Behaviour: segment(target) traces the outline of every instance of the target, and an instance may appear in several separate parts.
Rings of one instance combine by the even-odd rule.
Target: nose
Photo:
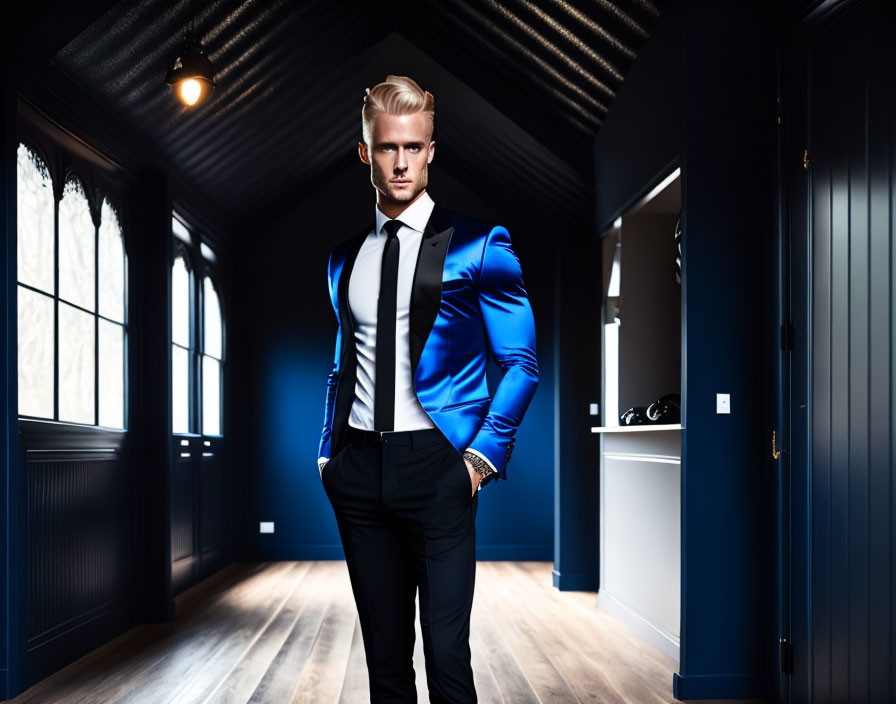
[[[397,161],[395,167],[396,171],[404,171],[407,167],[407,161],[405,151],[403,147],[398,147]]]

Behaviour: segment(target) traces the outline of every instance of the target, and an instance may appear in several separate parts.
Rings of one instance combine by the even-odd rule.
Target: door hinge
[[[793,650],[792,645],[787,638],[780,638],[779,642],[780,648],[780,652],[781,672],[787,674],[793,674]]]
[[[781,325],[781,349],[785,351],[792,351],[793,347],[794,327],[792,323],[788,323]]]
[[[808,170],[811,160],[809,156],[808,150],[806,147],[803,154],[802,163],[804,170]]]

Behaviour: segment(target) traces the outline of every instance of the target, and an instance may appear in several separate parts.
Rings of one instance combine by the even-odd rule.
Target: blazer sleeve
[[[323,427],[319,444],[318,458],[329,458],[331,450],[331,435],[335,404],[336,392],[339,373],[339,367],[342,339],[342,328],[338,308],[338,300],[335,294],[332,268],[333,252],[331,251],[328,263],[328,283],[330,296],[338,324],[336,336],[334,360],[327,378]]]
[[[499,478],[506,479],[506,465],[518,429],[538,384],[534,318],[523,281],[520,262],[512,249],[509,233],[504,227],[496,226],[487,236],[484,248],[479,280],[479,302],[489,348],[503,374],[494,394],[487,414],[477,434],[468,445],[487,458],[497,471]]]

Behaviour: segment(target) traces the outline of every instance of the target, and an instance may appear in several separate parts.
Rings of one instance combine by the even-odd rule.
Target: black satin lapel
[[[437,316],[440,305],[444,263],[453,229],[448,209],[436,203],[424,231],[417,259],[412,287],[409,320],[409,343],[411,374],[413,379],[424,346]]]

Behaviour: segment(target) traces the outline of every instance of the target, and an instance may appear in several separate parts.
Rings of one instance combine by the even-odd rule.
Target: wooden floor
[[[16,704],[94,703],[173,704],[225,702],[362,704],[369,701],[363,642],[344,560],[307,562],[235,563],[177,598],[177,620],[169,624],[139,625],[11,700]],[[613,618],[595,608],[595,592],[560,592],[552,586],[551,562],[485,562],[478,562],[471,631],[472,660],[479,702],[563,704],[575,702],[652,704],[672,701],[672,676],[679,664],[630,632]],[[428,702],[421,635],[418,619],[415,661],[419,703]]]

